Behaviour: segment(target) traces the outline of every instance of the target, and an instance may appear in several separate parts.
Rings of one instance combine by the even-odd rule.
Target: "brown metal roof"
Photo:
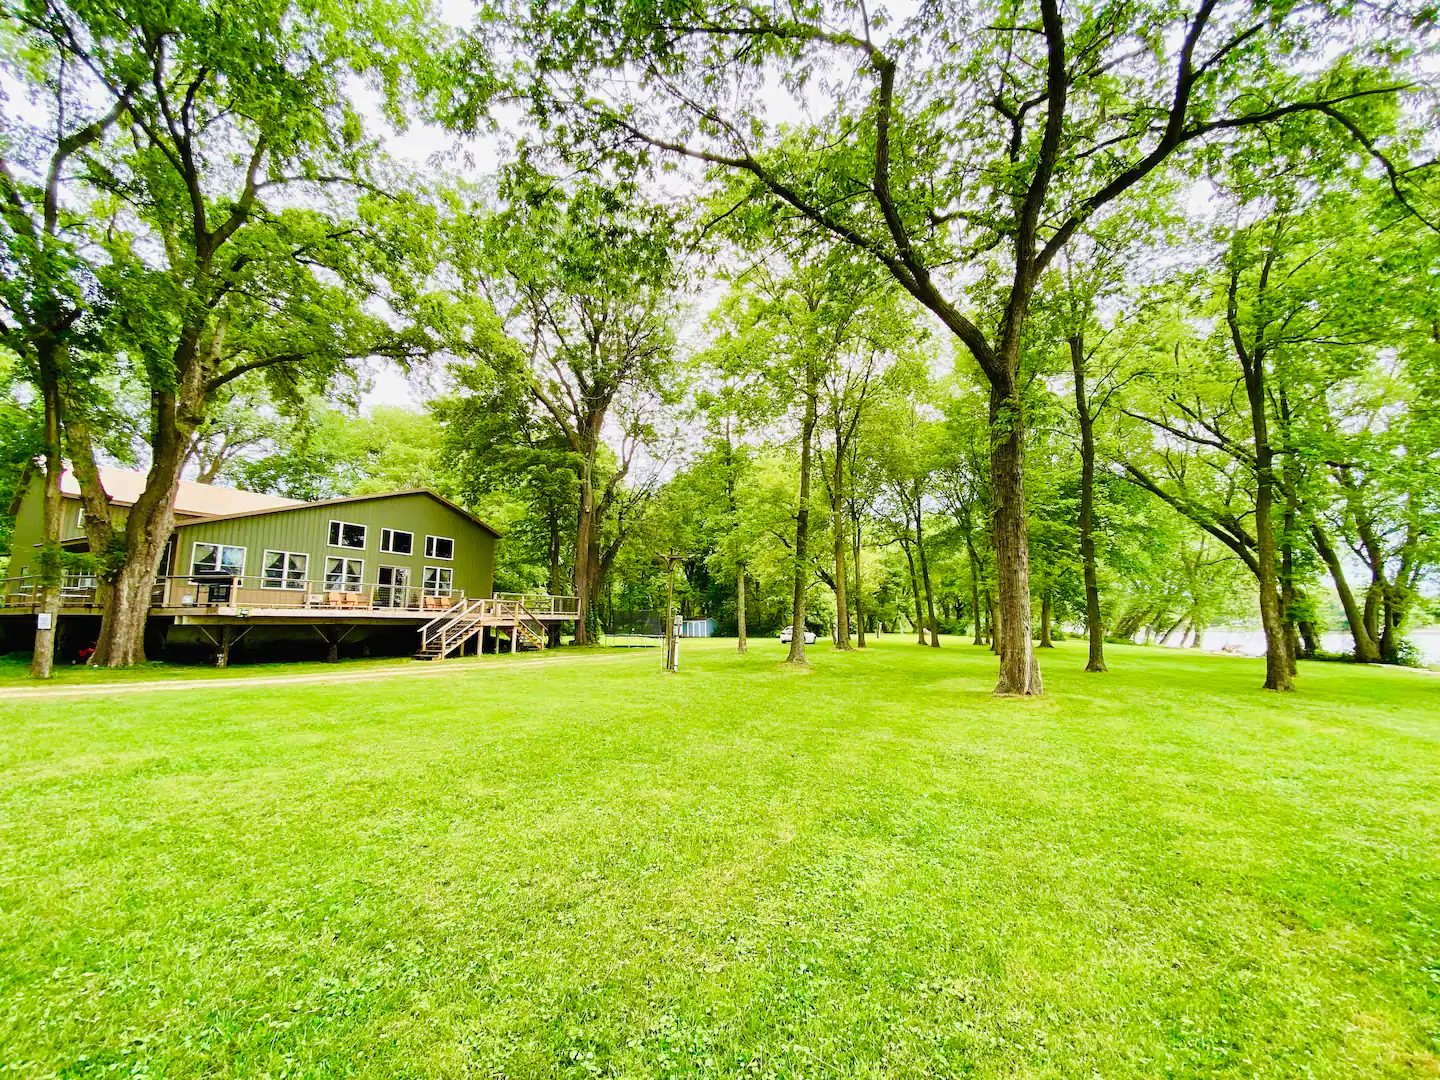
[[[182,481],[177,490],[174,509],[177,514],[214,518],[305,505],[302,501],[226,487]],[[101,484],[111,504],[123,506],[132,506],[143,490],[147,477],[145,472],[105,467],[99,469]],[[61,495],[78,498],[80,494],[79,481],[68,467],[61,476]]]
[[[497,530],[481,519],[430,488],[413,488],[380,493],[353,496],[310,502],[289,502],[283,506],[257,509],[208,517],[199,520],[175,523],[176,530],[185,527],[206,524],[219,520],[230,520],[283,512],[305,508],[323,507],[412,495],[424,495],[436,500],[480,526],[497,538],[503,536]]]

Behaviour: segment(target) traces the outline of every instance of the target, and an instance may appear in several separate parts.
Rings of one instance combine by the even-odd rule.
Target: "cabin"
[[[182,481],[175,502],[175,529],[155,577],[147,626],[147,656],[207,656],[224,666],[235,648],[270,659],[338,658],[339,654],[409,654],[434,660],[484,648],[541,648],[558,635],[550,628],[575,619],[579,604],[573,597],[493,593],[496,529],[430,489],[411,489],[311,502]],[[26,648],[33,637],[38,590],[38,553],[42,537],[41,489],[38,477],[21,496],[12,539],[8,576],[0,582],[0,648]],[[65,574],[59,628],[62,649],[78,653],[99,635],[98,581],[81,568]],[[78,555],[89,551],[78,482],[68,470],[62,478],[62,547]],[[144,489],[144,473],[104,468],[100,479],[117,521]]]

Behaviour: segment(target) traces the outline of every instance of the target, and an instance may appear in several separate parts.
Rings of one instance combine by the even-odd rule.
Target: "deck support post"
[[[222,625],[220,629],[220,639],[217,645],[215,663],[216,668],[228,668],[229,657],[232,640],[232,628],[228,625]]]
[[[518,651],[519,627],[518,617],[515,623],[511,630],[511,639],[510,643],[511,647],[510,651],[513,654]]]
[[[338,663],[338,644],[344,635],[336,632],[333,628],[327,626],[323,628],[315,627],[327,645],[326,663]]]

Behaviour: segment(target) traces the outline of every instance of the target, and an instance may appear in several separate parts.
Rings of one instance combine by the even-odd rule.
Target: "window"
[[[413,554],[413,533],[409,532],[389,529],[381,529],[380,551],[389,553],[406,555]]]
[[[410,592],[411,571],[408,567],[380,566],[377,569],[377,580],[375,592],[375,602],[377,606],[398,608],[409,606],[412,598]]]
[[[241,577],[244,573],[246,549],[242,547],[197,542],[193,545],[191,573],[195,575],[208,575],[234,577]]]
[[[85,513],[83,504],[76,507],[76,517],[75,524],[77,529],[83,529],[85,521]]]
[[[282,551],[266,550],[264,554],[263,573],[261,587],[265,589],[304,589],[308,570],[308,554]]]
[[[358,591],[363,577],[363,560],[337,557],[327,557],[325,581],[327,588],[339,591]]]
[[[329,535],[328,542],[329,546],[356,549],[363,549],[366,545],[366,526],[347,522],[332,520],[329,524]]]
[[[452,591],[453,569],[448,567],[425,566],[424,571],[424,591],[426,595],[435,596],[450,596]]]
[[[454,539],[436,536],[426,536],[425,557],[446,560],[452,560],[454,555]]]

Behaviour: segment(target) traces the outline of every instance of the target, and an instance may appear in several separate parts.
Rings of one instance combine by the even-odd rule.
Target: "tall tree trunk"
[[[837,442],[830,485],[834,562],[834,586],[836,609],[835,647],[840,650],[851,651],[847,587],[846,552],[847,545],[844,526],[842,489],[843,477],[843,449]]]
[[[603,508],[598,508],[592,517],[590,535],[590,553],[588,558],[590,595],[589,614],[587,624],[590,628],[589,638],[594,642],[599,620],[599,600],[611,559],[605,557],[608,552],[613,559],[613,552],[609,544],[602,553],[601,536],[605,514]]]
[[[918,644],[923,645],[927,644],[924,616],[922,608],[922,595],[910,541],[901,541],[906,554],[909,570],[915,607],[915,625],[918,635]]]
[[[806,666],[804,637],[807,599],[810,569],[808,565],[808,530],[811,472],[812,439],[816,422],[816,375],[811,364],[807,360],[805,403],[801,435],[801,464],[799,484],[799,501],[796,518],[794,585],[792,608],[792,637],[786,663]]]
[[[63,575],[61,539],[62,523],[62,506],[60,483],[63,467],[61,440],[61,412],[57,350],[58,346],[52,337],[46,335],[36,342],[44,412],[43,431],[45,465],[42,481],[42,541],[39,553],[37,609],[31,667],[32,679],[51,679],[59,620]]]
[[[1273,520],[1274,500],[1273,454],[1266,435],[1265,403],[1262,379],[1253,380],[1247,375],[1247,383],[1254,382],[1256,387],[1251,396],[1252,425],[1254,429],[1257,476],[1255,511],[1256,554],[1260,614],[1266,641],[1266,689],[1284,692],[1293,689],[1292,662],[1289,655],[1289,640],[1281,606],[1278,575],[1278,554]]]
[[[1379,619],[1380,605],[1385,586],[1384,578],[1372,570],[1372,580],[1367,588],[1362,614],[1363,625],[1367,637],[1376,644],[1378,654],[1381,633]]]
[[[1399,630],[1402,619],[1397,606],[1392,606],[1388,589],[1382,608],[1380,647],[1382,660],[1387,663],[1397,663],[1399,659],[1399,648],[1401,637]]]
[[[1318,654],[1320,645],[1319,636],[1314,623],[1305,619],[1300,619],[1297,623],[1303,647],[1303,656],[1308,659],[1314,659]]]
[[[967,556],[969,561],[972,611],[974,622],[973,645],[980,646],[985,644],[985,640],[980,602],[979,571],[979,563],[968,520],[962,524],[966,535]]]
[[[1288,489],[1285,493],[1285,505],[1280,542],[1279,567],[1280,596],[1279,600],[1286,644],[1286,650],[1292,676],[1297,673],[1296,660],[1301,647],[1296,615],[1298,597],[1294,582],[1294,554],[1291,539],[1294,517],[1293,496]]]
[[[552,504],[546,508],[548,570],[547,587],[551,595],[560,595],[563,585],[561,557],[561,524],[559,510]],[[552,648],[558,647],[561,642],[561,627],[559,623],[550,622],[546,624],[547,647]]]
[[[1092,416],[1086,384],[1086,364],[1083,335],[1077,334],[1069,339],[1074,379],[1074,389],[1081,440],[1081,480],[1079,518],[1079,540],[1085,596],[1088,646],[1087,672],[1105,672],[1107,668],[1104,655],[1104,632],[1098,587],[1093,528],[1095,447]]]
[[[857,636],[857,647],[862,649],[866,647],[863,605],[863,588],[861,564],[861,526],[858,512],[853,512],[852,520],[855,619]]]
[[[917,494],[915,505],[916,544],[925,591],[930,631],[930,646],[938,648],[940,644],[938,638],[938,622],[936,617],[933,590],[928,569],[928,563],[923,540],[922,510],[920,500]]]
[[[175,388],[151,392],[151,463],[144,488],[127,513],[121,554],[91,664],[115,668],[145,661],[144,637],[156,573],[173,531],[175,498],[182,470],[192,448],[191,440],[204,415],[207,394],[206,379],[222,354],[227,320],[213,322],[208,310],[183,329],[173,355],[173,369],[179,378]]]
[[[1416,556],[1421,538],[1418,513],[1412,501],[1409,512],[1410,517],[1405,540],[1400,550],[1400,565],[1383,595],[1383,628],[1379,644],[1382,658],[1389,663],[1399,663],[1400,649],[1403,639],[1403,630],[1418,577],[1418,567]]]
[[[746,568],[743,563],[738,567],[737,582],[737,610],[738,638],[737,651],[741,654],[748,654],[748,647],[746,613]]]
[[[1287,650],[1292,675],[1299,673],[1296,663],[1301,647],[1297,610],[1301,594],[1295,583],[1295,560],[1294,545],[1297,526],[1299,473],[1291,442],[1289,397],[1282,384],[1278,397],[1283,444],[1286,449],[1283,470],[1284,506],[1282,524],[1280,567],[1282,617],[1285,623]]]
[[[1273,447],[1269,438],[1268,399],[1265,367],[1267,358],[1262,326],[1251,348],[1246,347],[1238,315],[1239,269],[1231,269],[1226,316],[1236,354],[1241,364],[1251,417],[1256,477],[1255,521],[1255,569],[1259,584],[1259,603],[1262,625],[1266,639],[1266,689],[1284,692],[1293,689],[1293,666],[1279,592],[1278,554],[1274,517],[1274,491],[1276,484]],[[1258,296],[1264,298],[1275,253],[1273,246],[1265,257],[1258,284]]]
[[[1159,640],[1159,644],[1166,645],[1174,634],[1186,621],[1186,616],[1182,614],[1165,632]],[[1184,636],[1182,633],[1182,646]]]
[[[987,621],[987,637],[990,651],[997,656],[999,655],[1000,645],[996,632],[996,621],[997,615],[995,602],[992,593],[987,589],[985,593],[985,601]]]
[[[992,488],[994,495],[994,527],[998,597],[995,632],[1000,660],[1000,675],[995,693],[1032,696],[1043,694],[1043,681],[1032,646],[1026,508],[1024,477],[1023,423],[1019,391],[1011,376],[1002,381],[992,379],[990,400]],[[1007,372],[1018,371],[1019,340],[1017,336],[1005,348],[1015,356],[1001,360]]]
[[[92,661],[96,666],[122,667],[145,662],[145,628],[157,572],[173,530],[175,497],[188,448],[177,430],[172,427],[158,438],[144,490],[129,510],[125,525],[125,556],[117,572]]]
[[[1052,603],[1051,591],[1047,588],[1042,594],[1041,601],[1041,621],[1040,648],[1053,648],[1051,629]]]
[[[1301,649],[1298,622],[1294,614],[1297,601],[1297,595],[1292,582],[1288,578],[1288,570],[1292,560],[1291,554],[1283,549],[1280,558],[1280,577],[1281,581],[1279,602],[1286,643],[1286,650],[1293,675],[1297,674],[1296,660]]]
[[[578,602],[574,639],[574,645],[591,645],[590,621],[591,600],[596,582],[592,559],[597,549],[597,531],[594,471],[597,441],[587,438],[584,447],[580,479],[580,502],[577,519],[574,577],[574,587]]]

